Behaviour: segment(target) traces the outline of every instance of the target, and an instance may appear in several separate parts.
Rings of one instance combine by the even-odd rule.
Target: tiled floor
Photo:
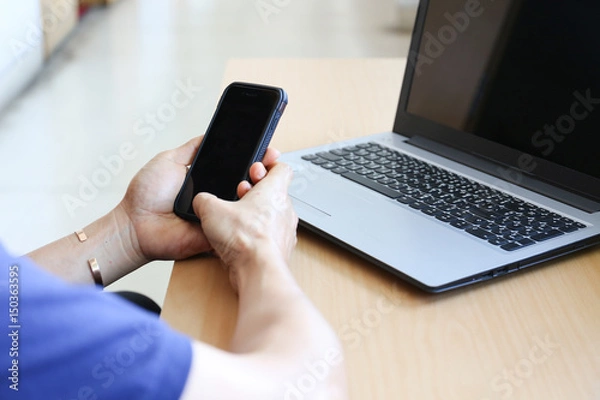
[[[223,69],[227,59],[243,57],[393,57],[406,56],[410,36],[398,28],[399,14],[396,0],[293,0],[276,2],[271,0],[181,0],[161,1],[121,0],[109,8],[94,10],[84,17],[79,26],[30,87],[0,114],[0,241],[15,254],[24,253],[71,232],[110,210],[120,199],[134,173],[159,151],[173,147],[204,131],[219,96]],[[155,262],[114,284],[110,289],[130,289],[145,293],[162,304],[172,262]],[[176,115],[154,123],[151,118],[167,103],[178,86],[189,84],[199,88],[185,108],[176,110]],[[136,157],[114,167],[100,187],[91,188],[86,186],[104,167],[103,161],[118,154],[120,146],[127,141],[134,144]],[[69,195],[80,199],[86,205],[77,208],[69,207],[65,200]],[[280,4],[262,8],[266,4]]]

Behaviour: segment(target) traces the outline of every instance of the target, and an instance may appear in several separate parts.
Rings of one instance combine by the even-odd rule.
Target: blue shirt
[[[190,369],[192,353],[190,339],[172,330],[156,316],[137,307],[116,296],[93,287],[70,285],[36,266],[27,258],[14,259],[8,256],[0,245],[0,399],[98,400],[103,399],[176,399],[180,397]]]

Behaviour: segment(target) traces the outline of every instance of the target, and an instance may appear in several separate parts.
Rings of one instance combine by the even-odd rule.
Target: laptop
[[[428,0],[419,5],[395,120],[391,132],[368,134],[360,138],[284,154],[281,161],[291,164],[296,174],[289,190],[301,225],[429,292],[440,292],[506,275],[595,244],[600,240],[600,40],[595,17],[600,6],[590,1],[565,4],[536,0],[510,1]]]

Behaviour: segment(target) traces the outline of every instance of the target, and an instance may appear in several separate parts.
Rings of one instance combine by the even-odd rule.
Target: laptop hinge
[[[467,153],[421,136],[414,136],[405,142],[407,143],[429,151],[433,153],[450,159],[496,177],[513,184],[520,186],[564,203],[586,212],[591,213],[596,212],[600,210],[600,203],[557,187],[551,185],[521,172],[516,169],[489,160],[472,154]],[[512,176],[519,176],[518,181],[510,178]]]

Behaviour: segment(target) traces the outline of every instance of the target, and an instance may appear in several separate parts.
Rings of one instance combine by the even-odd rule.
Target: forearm
[[[321,370],[327,370],[327,375],[321,380],[320,390],[327,391],[332,387],[340,393],[339,397],[331,395],[326,398],[345,398],[345,378],[342,349],[339,341],[329,325],[296,284],[284,261],[276,257],[258,256],[253,262],[259,265],[247,265],[240,270],[238,279],[240,302],[237,326],[232,343],[232,351],[250,356],[255,356],[262,364],[274,367],[272,379],[278,376],[281,380],[294,382],[301,376],[308,373],[308,365],[320,365]],[[251,273],[253,268],[261,268],[261,273]]]
[[[137,245],[133,228],[126,214],[121,208],[117,207],[109,213],[85,227],[83,231],[87,237],[86,241],[81,242],[75,233],[69,235],[27,254],[36,264],[70,282],[82,284],[90,284],[94,283],[88,260],[95,258],[99,266],[104,285],[108,285],[142,265],[146,262],[141,255]]]

